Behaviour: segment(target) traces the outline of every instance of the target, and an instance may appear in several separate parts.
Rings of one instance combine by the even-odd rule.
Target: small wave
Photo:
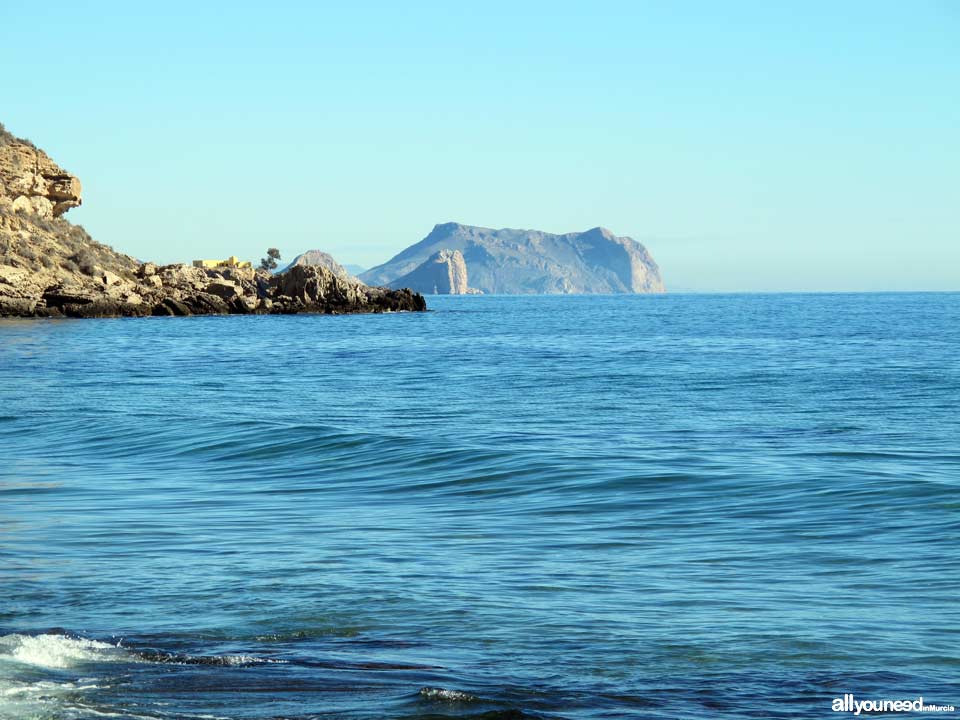
[[[134,659],[128,652],[119,646],[97,641],[57,634],[34,635],[11,634],[0,636],[0,659],[9,660],[44,668],[68,668],[86,662],[106,662],[129,661]]]
[[[56,682],[48,680],[27,681],[4,677],[0,672],[0,720],[19,720],[25,718],[36,720],[56,720],[60,718],[69,718],[99,716],[108,716],[147,720],[155,720],[155,718],[128,713],[111,712],[109,708],[95,708],[85,701],[86,694],[105,689],[109,684],[99,680],[89,678],[68,682]]]
[[[146,662],[167,664],[186,665],[232,666],[237,667],[264,664],[288,664],[286,660],[277,659],[246,655],[222,655],[202,656],[183,654],[174,654],[148,650],[135,652],[136,658]]]
[[[425,687],[420,689],[418,694],[426,699],[453,702],[474,702],[479,700],[479,698],[463,691],[431,687]]]
[[[140,650],[122,647],[120,643],[114,644],[61,634],[26,635],[22,634],[0,635],[0,660],[10,660],[43,668],[58,669],[70,668],[85,663],[98,662],[141,662],[184,665],[243,666],[266,664],[287,664],[286,660],[239,654],[215,655],[208,656],[170,653],[150,649]]]
[[[51,695],[59,693],[102,689],[104,686],[91,682],[81,682],[77,683],[71,682],[58,683],[47,681],[42,681],[31,683],[12,681],[8,681],[6,685],[0,689],[0,697],[12,697],[39,694]]]

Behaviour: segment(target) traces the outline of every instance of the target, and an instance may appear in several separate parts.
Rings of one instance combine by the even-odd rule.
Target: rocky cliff
[[[478,292],[468,287],[468,270],[462,253],[458,250],[443,249],[433,254],[423,263],[407,274],[389,283],[390,288],[408,287],[423,294],[473,294]]]
[[[59,167],[41,150],[28,141],[17,139],[0,124],[0,196],[10,201],[4,205],[13,212],[21,211],[43,218],[60,217],[68,210],[81,204],[81,185],[79,180]]]
[[[41,317],[98,317],[121,316],[311,312],[330,313],[375,312],[426,309],[422,295],[410,291],[368,287],[346,273],[340,274],[322,266],[298,266],[278,275],[251,269],[228,268],[203,269],[185,265],[158,266],[139,261],[92,240],[85,230],[66,221],[61,215],[81,203],[81,181],[55,164],[47,155],[28,142],[14,137],[0,125],[0,316]]]
[[[608,230],[599,227],[583,232],[558,235],[533,230],[493,229],[448,223],[435,226],[425,239],[401,252],[389,261],[362,274],[361,279],[368,283],[388,285],[408,275],[442,249],[461,251],[469,271],[471,285],[485,293],[518,294],[595,293],[657,293],[665,291],[658,266],[643,245],[628,237],[617,237]]]

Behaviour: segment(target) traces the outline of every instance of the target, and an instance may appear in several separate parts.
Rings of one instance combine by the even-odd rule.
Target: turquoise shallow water
[[[725,718],[832,717],[831,700],[840,695],[960,703],[960,294],[575,297],[443,297],[430,299],[431,313],[340,317],[230,317],[0,322],[0,718]]]

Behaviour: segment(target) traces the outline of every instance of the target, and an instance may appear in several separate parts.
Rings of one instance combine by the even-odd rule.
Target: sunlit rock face
[[[0,128],[0,195],[9,201],[9,208],[13,211],[24,211],[42,217],[59,217],[72,208],[81,205],[81,184],[78,178],[65,171],[52,161],[45,153],[27,141],[16,138]]]
[[[395,288],[407,287],[424,294],[473,294],[480,292],[468,286],[468,269],[462,253],[458,250],[443,249],[432,255],[422,264],[409,273],[391,282],[389,286]]]

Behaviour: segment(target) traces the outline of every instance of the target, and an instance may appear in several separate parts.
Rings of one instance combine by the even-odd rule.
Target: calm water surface
[[[960,704],[960,294],[440,298],[427,314],[0,322],[0,717],[7,718],[796,718],[833,717],[831,699],[843,695]]]

